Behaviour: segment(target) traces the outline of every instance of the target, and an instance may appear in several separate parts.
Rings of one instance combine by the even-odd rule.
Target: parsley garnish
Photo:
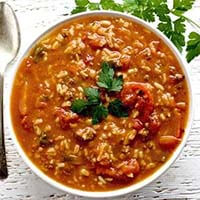
[[[178,49],[181,53],[186,44],[185,39],[185,21],[195,26],[200,29],[200,26],[189,18],[184,15],[185,12],[192,8],[193,4],[196,0],[173,0],[173,6],[171,10],[167,4],[167,0],[123,0],[122,3],[117,3],[113,0],[102,0],[98,3],[94,3],[90,2],[92,0],[75,0],[76,8],[72,12],[72,14],[82,12],[89,10],[98,10],[102,9],[107,10],[116,10],[122,12],[127,12],[149,22],[155,22],[157,16],[159,18],[158,29],[164,33],[174,44]],[[189,56],[189,60],[187,55],[188,63],[196,56],[200,55],[200,51],[196,51],[195,56]],[[187,46],[186,50],[190,49],[190,43],[191,42],[187,42]],[[189,41],[192,39],[189,37]],[[191,54],[194,55],[194,53]]]
[[[96,124],[100,122],[105,118],[108,116],[108,109],[101,104],[93,108],[92,117],[92,124]]]
[[[128,109],[122,104],[121,100],[117,99],[113,100],[115,101],[110,102],[110,103],[108,107],[109,113],[117,117],[128,117]]]
[[[99,78],[97,84],[100,87],[104,88],[108,90],[108,92],[114,91],[115,92],[119,92],[122,88],[123,83],[123,79],[122,76],[114,77],[115,72],[111,65],[107,62],[103,62],[102,65],[102,69],[99,75]]]
[[[100,97],[98,89],[92,88],[86,88],[84,89],[84,93],[86,96],[87,100],[79,99],[74,100],[71,107],[71,110],[76,113],[86,115],[91,115],[89,114],[93,111],[91,111],[93,108],[93,106],[100,104]]]
[[[80,99],[76,99],[72,104],[71,109],[72,111],[79,114],[86,110],[88,106],[88,102],[85,100]]]
[[[98,89],[89,87],[84,89],[84,92],[86,99],[77,99],[73,101],[71,108],[72,111],[78,114],[79,114],[92,117],[92,124],[96,124],[100,122],[105,118],[108,116],[108,112],[113,115],[117,117],[127,117],[128,115],[127,109],[124,107],[121,101],[117,99],[110,103],[107,109],[102,103],[100,98],[100,94]],[[114,78],[115,71],[112,67],[112,65],[106,62],[102,62],[102,69],[99,80],[97,83],[100,87],[106,88],[109,92],[112,91],[120,91],[122,88],[123,80],[121,76],[119,77]]]
[[[100,97],[98,89],[92,88],[85,88],[84,90],[84,94],[85,94],[88,100],[88,103],[86,104],[91,105],[96,105],[100,103]]]

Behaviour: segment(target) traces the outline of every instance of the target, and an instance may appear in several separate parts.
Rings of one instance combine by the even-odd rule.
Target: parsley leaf
[[[181,53],[182,51],[182,47],[186,46],[185,45],[185,35],[184,37],[185,29],[185,23],[184,25],[185,19],[180,17],[179,19],[178,19],[173,22],[174,24],[174,31],[172,33],[171,39],[172,41],[178,49]]]
[[[77,7],[71,11],[71,14],[75,14],[83,12],[87,10],[87,8],[85,7]]]
[[[79,99],[75,99],[77,100],[73,101],[71,108],[72,111],[79,114],[89,115],[91,111],[92,107],[90,107],[96,105],[100,104],[100,96],[98,90],[94,88],[86,88],[85,87],[84,92],[87,98],[87,100]]]
[[[185,39],[184,35],[185,31],[185,23],[184,25],[185,19],[181,17],[174,21],[171,21],[171,20],[168,16],[164,15],[162,16],[161,16],[160,20],[162,20],[162,22],[158,24],[158,29],[160,30],[173,42],[180,52],[182,52],[182,49],[185,45]],[[165,19],[163,18],[161,17],[165,17]]]
[[[105,10],[110,10],[121,11],[122,13],[123,9],[123,8],[121,4],[115,3],[115,1],[113,0],[101,0],[100,3],[101,7]]]
[[[123,76],[121,75],[113,79],[112,84],[112,86],[110,90],[109,91],[119,92],[122,88],[123,84]]]
[[[87,109],[88,103],[86,100],[79,99],[75,99],[77,100],[73,101],[71,108],[72,111],[76,113],[80,114]]]
[[[152,22],[155,21],[154,9],[153,5],[153,1],[151,0],[141,1],[143,0],[124,0],[123,6],[124,10],[136,16],[145,20],[146,21]]]
[[[188,62],[192,61],[191,60],[199,55],[200,55],[200,34],[199,34],[195,32],[191,32],[189,36],[189,40],[190,39],[187,43],[187,47],[186,49],[187,53],[186,57]]]
[[[85,7],[89,2],[89,0],[75,0],[76,5],[80,7]]]
[[[93,108],[92,117],[92,123],[95,124],[99,123],[100,122],[105,118],[108,116],[108,109],[102,105],[97,105],[97,106]]]
[[[170,11],[167,5],[168,4],[162,4],[158,6],[155,11],[157,15],[159,18],[160,22],[158,25],[158,29],[164,33],[175,45],[179,50],[181,52],[183,47],[185,46],[185,38],[183,34],[185,33],[185,23],[184,25],[185,19],[181,17],[174,21],[173,22],[169,16]]]
[[[108,89],[112,87],[112,81],[114,76],[114,72],[113,68],[110,67],[109,63],[105,62],[104,61],[101,65],[102,69],[99,75],[99,78],[97,84],[98,86],[104,88]]]
[[[123,106],[122,102],[118,99],[113,100],[115,101],[110,102],[109,106],[108,107],[109,113],[117,117],[128,117],[128,109],[124,106]]]
[[[76,5],[76,9],[75,7],[71,12],[71,14],[75,14],[83,12],[87,10],[87,7],[90,2],[88,1],[90,0],[75,0]]]
[[[88,9],[91,10],[100,10],[100,7],[98,3],[89,3],[88,5]]]
[[[160,21],[162,22],[162,21],[166,22],[170,22],[171,20],[169,16],[167,15],[171,12],[170,11],[166,3],[163,3],[161,4],[157,6],[156,5],[155,12],[157,16],[158,16]]]
[[[174,0],[173,3],[173,13],[180,16],[182,14],[192,8],[192,6],[195,1],[196,0]]]
[[[123,83],[123,79],[122,76],[116,77],[115,79],[114,74],[115,73],[113,68],[112,68],[111,64],[110,64],[107,62],[103,62],[102,65],[102,69],[99,75],[99,78],[97,84],[98,86],[106,89],[110,92],[113,91],[115,92],[119,92],[122,88]]]
[[[85,87],[84,92],[88,100],[88,105],[95,105],[100,103],[100,96],[98,90],[99,89],[91,88],[86,88]]]

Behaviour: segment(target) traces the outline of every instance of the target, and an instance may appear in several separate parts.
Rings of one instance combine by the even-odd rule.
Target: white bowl
[[[74,15],[68,17],[64,20],[59,23],[52,26],[45,32],[38,37],[24,52],[24,53],[18,60],[6,76],[6,84],[4,90],[4,117],[8,130],[11,134],[13,140],[16,145],[17,149],[21,156],[27,164],[32,170],[37,175],[46,182],[55,187],[61,190],[72,194],[86,197],[97,198],[114,197],[126,194],[140,189],[150,183],[156,179],[168,169],[177,158],[182,150],[185,144],[189,134],[192,122],[193,109],[192,102],[193,102],[191,84],[190,79],[188,73],[188,67],[185,61],[178,51],[176,47],[172,43],[165,35],[158,30],[154,28],[149,24],[138,18],[130,15],[112,11],[94,11]],[[10,105],[11,95],[14,79],[19,66],[23,59],[27,56],[34,44],[50,31],[59,25],[71,21],[71,20],[94,15],[100,15],[117,17],[121,17],[130,20],[139,24],[145,27],[150,30],[154,33],[165,42],[171,50],[175,55],[179,62],[185,75],[185,78],[188,85],[189,95],[189,114],[184,136],[183,137],[181,142],[174,152],[170,159],[164,164],[154,173],[145,179],[137,183],[124,188],[111,191],[99,192],[89,192],[71,188],[58,182],[44,174],[40,169],[36,167],[33,163],[28,157],[20,145],[15,135],[11,120]]]

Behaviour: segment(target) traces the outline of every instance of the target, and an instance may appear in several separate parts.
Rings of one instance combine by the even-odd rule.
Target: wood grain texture
[[[191,69],[192,84],[195,100],[195,113],[193,127],[186,145],[180,157],[164,175],[149,185],[135,193],[113,199],[126,200],[136,200],[140,199],[144,200],[155,199],[172,199],[176,198],[185,199],[200,199],[200,57],[187,66]],[[6,134],[6,146],[9,174],[9,176],[6,180],[0,181],[0,199],[5,200],[39,200],[43,199],[48,200],[86,200],[86,199],[59,191],[53,188],[38,178],[27,166],[17,152],[8,132]],[[22,44],[20,54],[22,53],[26,46],[30,44],[38,35],[51,25],[65,18],[65,16],[74,5],[72,0],[6,0],[6,2],[10,3],[16,12],[21,29],[22,37]],[[197,22],[200,23],[200,0],[196,0],[194,8],[188,15]],[[188,32],[193,29],[189,25],[187,28]]]

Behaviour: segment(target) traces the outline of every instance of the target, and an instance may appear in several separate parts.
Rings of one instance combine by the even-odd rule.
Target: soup
[[[187,84],[182,70],[175,56],[166,44],[157,36],[149,30],[138,24],[123,18],[99,16],[93,16],[74,20],[61,25],[41,39],[22,62],[17,72],[13,87],[11,101],[11,111],[13,127],[23,150],[35,165],[48,176],[67,186],[87,191],[105,191],[119,189],[136,183],[151,175],[168,160],[182,139],[187,120],[189,102]]]

